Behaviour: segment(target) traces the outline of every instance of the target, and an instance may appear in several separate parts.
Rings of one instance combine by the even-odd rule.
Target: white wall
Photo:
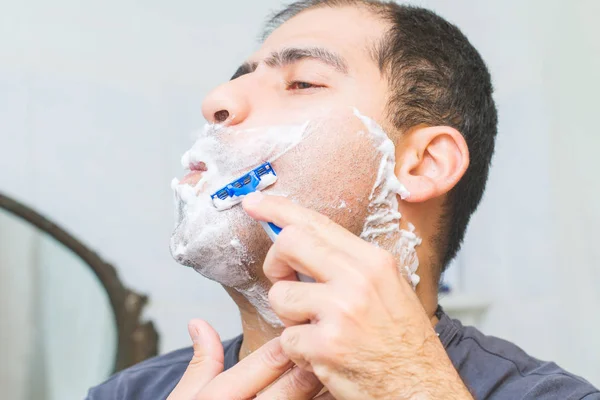
[[[461,27],[489,64],[494,81],[500,121],[498,142],[488,189],[482,206],[473,218],[461,256],[463,287],[467,292],[493,302],[481,326],[485,332],[512,340],[538,358],[555,360],[562,366],[600,385],[600,315],[597,311],[600,301],[600,252],[595,244],[596,228],[600,222],[600,206],[595,199],[600,193],[600,184],[596,174],[600,167],[600,160],[595,155],[600,144],[600,131],[594,121],[598,102],[595,96],[600,90],[600,29],[594,20],[600,10],[600,2],[579,0],[571,2],[547,1],[509,2],[423,1]]]
[[[226,337],[239,333],[238,311],[220,287],[172,261],[168,251],[168,238],[173,225],[173,216],[170,180],[181,173],[179,158],[191,143],[191,133],[203,124],[200,108],[202,99],[214,85],[228,79],[255,44],[255,37],[266,10],[277,2],[252,6],[244,1],[235,14],[227,2],[204,3],[191,1],[168,5],[162,1],[139,6],[132,2],[110,1],[97,5],[62,0],[58,4],[39,1],[2,2],[0,8],[0,188],[42,211],[96,249],[110,262],[114,262],[127,284],[152,296],[147,316],[156,321],[161,334],[162,350],[167,351],[188,343],[186,323],[193,316],[205,317]]]
[[[0,188],[44,212],[116,264],[126,284],[152,296],[147,315],[155,321],[160,332],[162,352],[187,345],[186,321],[193,317],[205,318],[227,338],[239,332],[236,308],[219,287],[171,261],[166,244],[173,224],[170,179],[180,173],[179,156],[191,142],[189,133],[203,124],[200,109],[201,100],[214,85],[228,79],[239,63],[257,46],[254,40],[265,15],[280,1],[158,2],[105,1],[96,5],[66,0],[51,2],[31,0],[0,3]],[[494,78],[500,115],[500,134],[488,191],[481,209],[474,218],[463,254],[465,291],[491,298],[494,303],[484,322],[485,331],[515,340],[535,356],[551,358],[600,385],[600,318],[595,310],[599,302],[599,251],[592,238],[600,219],[600,208],[593,199],[600,193],[594,173],[600,163],[595,156],[598,140],[593,96],[600,91],[597,75],[600,53],[593,38],[600,37],[600,29],[592,18],[600,11],[594,0],[565,2],[539,0],[494,2],[433,0],[418,2],[435,9],[461,27],[486,58]]]

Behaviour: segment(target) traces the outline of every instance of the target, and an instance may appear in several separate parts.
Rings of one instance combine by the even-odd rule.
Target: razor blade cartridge
[[[262,190],[276,182],[277,176],[270,163],[266,162],[241,177],[228,184],[211,195],[214,204],[217,209],[222,211],[240,203],[245,195],[253,192]]]

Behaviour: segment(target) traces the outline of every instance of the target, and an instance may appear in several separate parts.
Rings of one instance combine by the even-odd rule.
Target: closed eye
[[[302,81],[290,81],[286,82],[286,89],[289,90],[305,90],[323,88],[326,86],[311,83]]]

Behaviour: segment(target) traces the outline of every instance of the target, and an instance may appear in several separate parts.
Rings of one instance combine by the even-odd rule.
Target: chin
[[[262,262],[256,262],[264,259],[268,248],[263,245],[266,237],[259,224],[253,220],[239,207],[220,212],[210,209],[200,212],[196,209],[194,213],[187,214],[184,207],[178,207],[184,211],[180,217],[170,239],[170,250],[172,256],[178,263],[192,268],[205,277],[226,286],[234,288],[244,288],[256,281],[258,275],[254,269],[262,267]]]

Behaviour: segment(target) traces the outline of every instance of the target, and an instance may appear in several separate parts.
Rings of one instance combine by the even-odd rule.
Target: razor
[[[265,162],[241,177],[231,182],[211,195],[214,206],[220,211],[228,209],[240,203],[246,195],[253,192],[262,190],[274,184],[277,180],[277,175],[269,162]],[[271,240],[275,241],[282,228],[270,222],[259,221]]]
[[[253,192],[262,190],[274,184],[277,180],[277,175],[269,162],[265,162],[249,172],[218,190],[211,195],[214,207],[221,211],[226,210],[242,202],[243,198],[247,195]],[[261,225],[271,240],[275,241],[282,228],[270,222],[259,221]],[[313,282],[315,280],[301,273],[297,273],[299,280],[307,282]]]

